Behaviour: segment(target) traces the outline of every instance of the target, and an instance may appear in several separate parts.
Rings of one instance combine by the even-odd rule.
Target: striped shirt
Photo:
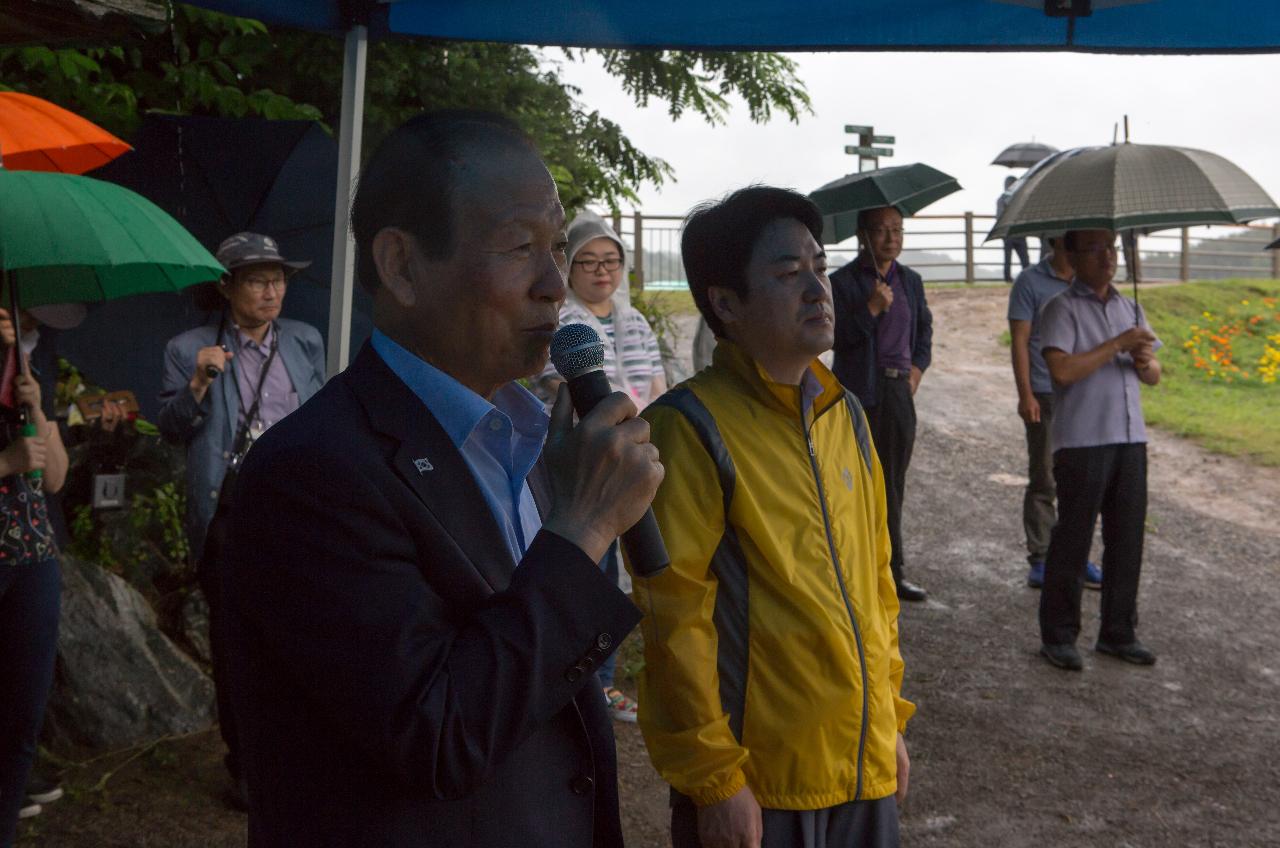
[[[571,294],[560,308],[559,326],[574,323],[583,323],[593,328],[605,343],[604,370],[613,390],[627,392],[641,408],[652,399],[649,395],[653,379],[664,374],[661,355],[657,340],[644,316],[635,308],[615,306],[613,314],[604,320],[596,316]],[[540,376],[540,381],[559,376],[549,362]]]

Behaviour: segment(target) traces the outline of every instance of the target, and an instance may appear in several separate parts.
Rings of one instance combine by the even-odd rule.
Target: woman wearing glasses
[[[591,326],[605,343],[604,370],[614,390],[627,393],[640,409],[665,392],[667,387],[659,348],[655,335],[643,315],[630,304],[627,292],[620,289],[625,267],[625,247],[610,225],[594,213],[583,212],[576,217],[568,231],[569,291],[560,313],[559,324],[582,323]],[[539,380],[547,398],[553,399],[560,377],[549,363]]]
[[[627,292],[620,289],[625,267],[626,247],[610,225],[594,213],[584,212],[578,215],[568,229],[569,292],[559,314],[559,325],[581,323],[592,327],[605,343],[604,370],[613,390],[627,393],[640,410],[663,394],[667,387],[658,341],[644,316],[630,304]],[[614,653],[601,667],[599,673],[611,714],[617,721],[636,722],[636,703],[614,687]],[[544,398],[554,399],[560,377],[549,363],[539,379],[539,386]],[[601,564],[607,574],[616,580],[620,573],[616,541]]]

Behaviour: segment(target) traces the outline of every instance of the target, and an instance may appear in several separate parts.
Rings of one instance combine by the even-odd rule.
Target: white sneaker
[[[27,782],[26,797],[28,801],[38,804],[49,804],[64,797],[64,790],[58,783],[33,775]]]
[[[18,815],[19,820],[35,817],[42,812],[42,808],[40,804],[28,801],[24,806],[20,808]]]

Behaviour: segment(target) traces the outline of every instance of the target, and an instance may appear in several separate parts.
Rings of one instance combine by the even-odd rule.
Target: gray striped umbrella
[[[1015,191],[1001,216],[987,236],[988,241],[1010,236],[1060,233],[1072,229],[1138,229],[1146,232],[1167,228],[1223,223],[1243,223],[1256,219],[1280,216],[1280,209],[1266,191],[1237,166],[1217,154],[1186,148],[1125,143],[1064,156],[1040,169]]]
[[[1057,148],[1045,144],[1034,142],[1012,144],[1004,149],[990,164],[1004,166],[1011,168],[1028,168],[1057,152]]]

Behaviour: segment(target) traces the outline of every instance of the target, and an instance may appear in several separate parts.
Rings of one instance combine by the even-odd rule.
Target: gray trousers
[[[1040,405],[1041,419],[1037,424],[1024,423],[1028,453],[1028,472],[1029,482],[1024,492],[1023,507],[1023,522],[1029,563],[1044,562],[1047,556],[1052,528],[1056,522],[1055,497],[1055,482],[1053,474],[1053,447],[1050,433],[1053,415],[1053,394],[1037,394],[1035,396]]]
[[[762,848],[899,848],[899,825],[897,807],[893,796],[875,800],[851,802],[823,809],[801,811],[762,809],[763,833]],[[697,831],[696,809],[688,798],[678,795],[672,803],[672,848],[702,848]]]

